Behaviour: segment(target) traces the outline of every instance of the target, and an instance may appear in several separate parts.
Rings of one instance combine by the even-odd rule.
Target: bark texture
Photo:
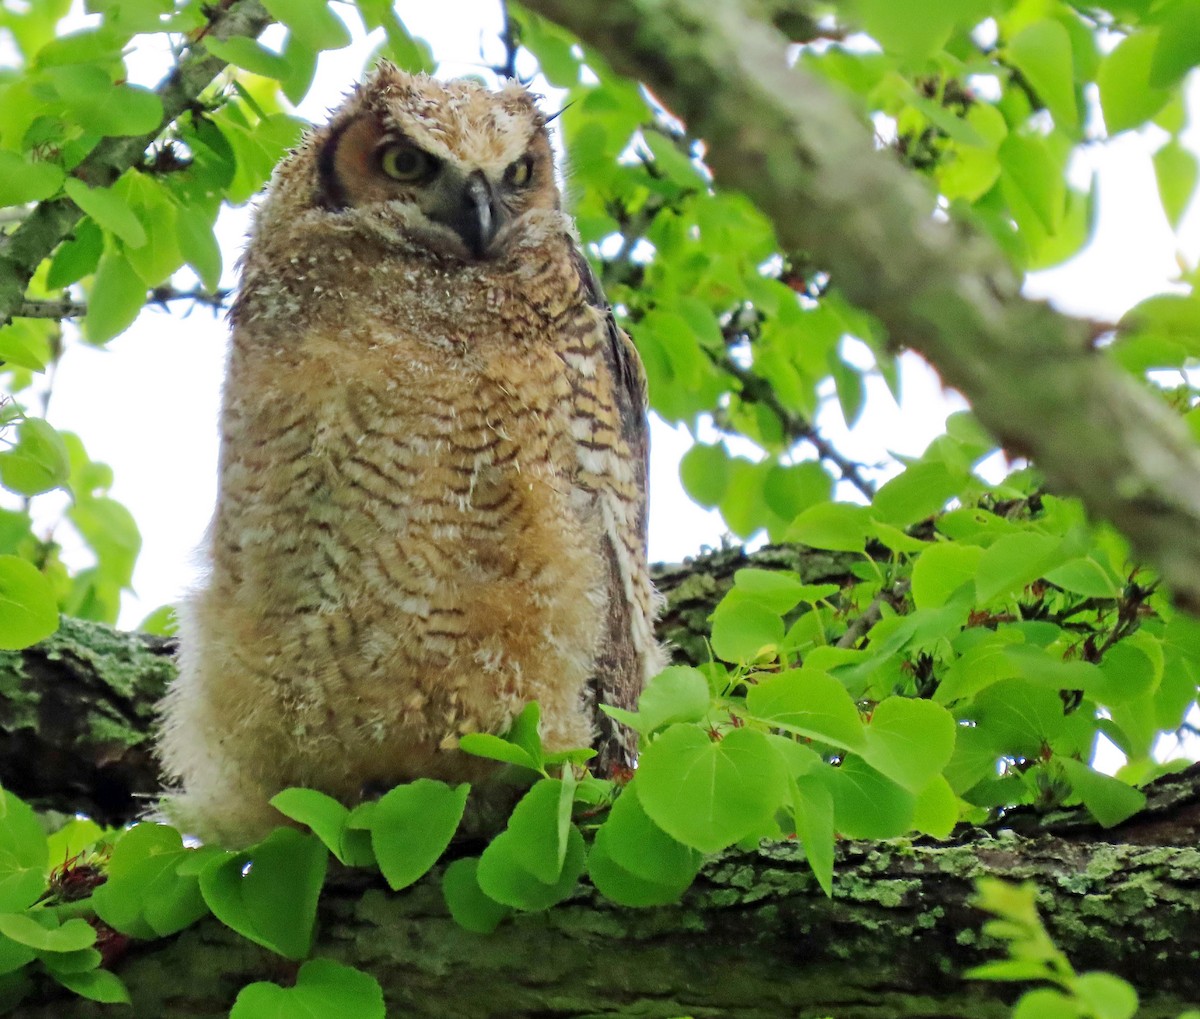
[[[1158,568],[1182,606],[1200,614],[1200,452],[1178,416],[1094,347],[1089,327],[1020,294],[1021,279],[989,237],[963,223],[937,221],[928,190],[894,159],[876,149],[869,123],[833,88],[788,63],[789,36],[750,14],[745,0],[613,0],[599,5],[566,0],[526,0],[526,5],[575,33],[623,74],[645,81],[706,145],[706,159],[720,185],[744,192],[771,219],[784,250],[809,255],[829,271],[838,289],[885,324],[894,343],[918,350],[969,400],[978,416],[1012,453],[1033,458],[1052,484],[1081,497],[1092,513],[1117,525],[1145,560]],[[758,3],[754,12],[774,15],[773,5]]]
[[[456,926],[442,906],[436,873],[397,895],[348,874],[334,879],[325,891],[316,954],[366,968],[381,981],[391,1016],[567,1019],[604,1016],[715,1019],[836,1016],[840,1019],[999,1019],[1009,1014],[1001,989],[961,978],[962,970],[999,954],[978,932],[983,917],[968,905],[974,878],[986,874],[1039,883],[1046,922],[1079,971],[1098,968],[1120,973],[1139,987],[1143,1019],[1177,1016],[1185,1005],[1200,1000],[1195,973],[1200,952],[1200,856],[1193,845],[1134,846],[1115,841],[1079,841],[1052,835],[974,832],[954,844],[847,844],[840,847],[833,899],[823,896],[794,846],[773,844],[753,853],[727,853],[710,863],[681,904],[641,911],[615,907],[587,890],[547,913],[522,915],[485,937]],[[136,1016],[225,1018],[240,988],[254,979],[288,983],[296,969],[208,919],[173,939],[132,950],[116,968],[131,988]],[[103,1007],[62,995],[21,1007],[22,1019],[81,1019],[108,1015]]]

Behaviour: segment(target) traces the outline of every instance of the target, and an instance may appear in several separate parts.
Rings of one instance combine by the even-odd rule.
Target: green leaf
[[[912,823],[913,829],[938,839],[948,839],[959,819],[959,802],[947,780],[939,774],[923,789],[917,795]]]
[[[370,974],[328,959],[312,959],[300,966],[294,986],[285,988],[269,982],[259,982],[248,985],[241,990],[230,1013],[230,1019],[385,1019],[386,1011],[383,993],[378,981]]]
[[[304,835],[293,829],[281,828],[250,849],[213,862],[200,873],[200,887],[206,903],[218,919],[243,936],[290,959],[304,959],[311,950],[315,929],[317,903],[328,862],[328,850],[314,837]]]
[[[831,896],[835,841],[834,801],[829,783],[802,776],[798,781],[794,781],[792,790],[793,814],[797,835],[801,842],[809,865],[820,886],[827,896]],[[829,768],[822,763],[821,768]]]
[[[450,913],[459,925],[472,932],[483,934],[491,933],[511,912],[511,908],[495,901],[486,895],[479,886],[477,876],[478,858],[467,858],[453,861],[443,873],[442,884],[443,895]]]
[[[1127,36],[1106,56],[1101,64],[1096,78],[1107,132],[1111,136],[1144,123],[1160,110],[1171,97],[1171,91],[1151,84],[1151,70],[1161,37],[1158,30],[1136,31]]]
[[[1200,0],[1175,0],[1165,7],[1150,68],[1149,84],[1156,89],[1166,89],[1181,81],[1188,71],[1200,63]]]
[[[734,729],[715,742],[704,729],[688,725],[673,725],[658,736],[642,754],[637,775],[639,799],[651,821],[678,841],[707,853],[716,852],[761,829],[790,796],[783,762],[764,734],[748,729]]]
[[[700,505],[709,508],[717,507],[726,493],[730,478],[730,458],[724,444],[708,445],[695,442],[680,459],[679,470],[680,478],[684,488],[691,499]]]
[[[807,668],[783,671],[761,679],[747,690],[746,708],[753,716],[779,728],[843,748],[861,750],[865,744],[864,728],[856,705],[843,685],[827,673]]]
[[[1079,1019],[1079,1011],[1075,1001],[1058,990],[1047,988],[1038,988],[1024,993],[1013,1008],[1012,1019]],[[1038,975],[1045,975],[1039,968]]]
[[[15,914],[0,914],[0,933],[14,941],[40,952],[64,953],[77,951],[90,947],[96,941],[96,932],[87,921],[77,918],[68,920],[60,926],[45,926],[27,913]],[[57,924],[52,915],[44,912],[39,915],[51,924]]]
[[[143,822],[123,834],[114,846],[108,869],[108,880],[93,892],[93,901],[98,916],[114,928],[135,937],[148,939],[168,936],[189,926],[207,913],[196,875],[180,875],[180,867],[196,855],[196,851],[184,847],[180,834],[172,827]]]
[[[944,768],[952,756],[955,739],[955,721],[946,709],[932,701],[893,696],[878,703],[866,729],[866,746],[862,753],[863,759],[875,769],[911,792],[919,794]]]
[[[1037,95],[1050,111],[1056,123],[1073,133],[1078,129],[1079,120],[1075,94],[1071,40],[1066,28],[1058,21],[1048,18],[1030,23],[1013,37],[1007,47],[1008,60],[1020,70]]]
[[[960,544],[956,542],[941,542],[930,545],[919,556],[913,566],[911,585],[914,604],[917,609],[930,609],[942,607],[950,601],[952,595],[965,584],[971,583],[979,571],[983,550],[976,546]]]
[[[1172,139],[1153,153],[1152,159],[1161,203],[1168,221],[1173,229],[1177,230],[1195,192],[1200,165],[1196,156],[1176,139]]]
[[[50,582],[32,564],[21,558],[6,555],[0,557],[0,650],[17,650],[33,645],[51,635],[58,629],[59,619],[57,600]],[[4,847],[3,837],[0,833],[0,850]],[[44,859],[45,845],[43,838],[41,855]]]
[[[877,40],[886,52],[914,61],[926,58],[945,45],[957,25],[971,26],[987,15],[990,6],[980,0],[929,0],[919,3],[896,0],[855,0],[853,7],[867,32]]]
[[[283,56],[270,50],[254,40],[237,35],[223,41],[208,35],[203,44],[214,57],[258,75],[280,81],[290,74],[289,66]]]
[[[799,575],[793,571],[744,568],[736,571],[734,575],[735,588],[754,600],[763,604],[778,614],[787,613],[814,591],[813,586],[805,585]],[[839,590],[833,585],[833,591]]]
[[[1120,588],[1115,578],[1092,557],[1080,557],[1045,572],[1045,579],[1066,591],[1090,597],[1115,599],[1120,596]]]
[[[814,548],[854,552],[863,551],[867,537],[870,533],[871,521],[869,508],[847,503],[821,503],[802,512],[787,530],[787,540],[802,543]]]
[[[514,809],[507,826],[508,848],[521,867],[543,884],[552,885],[559,880],[565,855],[565,842],[567,832],[559,822],[559,807],[563,784],[561,780],[545,778],[535,783],[526,793]]]
[[[65,180],[65,174],[61,167],[51,163],[26,161],[20,154],[0,149],[0,206],[21,205],[49,198],[57,192]]]
[[[675,888],[677,898],[691,883],[703,860],[701,853],[671,837],[649,818],[637,794],[640,787],[636,778],[617,798],[597,835],[603,834],[607,853],[614,863],[644,881],[660,886]]]
[[[1145,807],[1146,798],[1143,793],[1121,781],[1096,771],[1086,765],[1068,757],[1056,756],[1056,760],[1063,770],[1072,787],[1092,815],[1104,827],[1111,827],[1124,821]]]
[[[131,247],[137,247],[145,244],[148,238],[144,227],[125,197],[112,189],[100,187],[92,188],[76,178],[69,178],[64,185],[69,197],[100,226],[114,234]]]
[[[147,89],[123,83],[114,84],[106,72],[93,64],[77,64],[54,67],[46,72],[60,99],[74,120],[91,134],[113,136],[134,136],[156,132],[163,120],[163,107],[157,95]],[[68,179],[68,188],[75,181]]]
[[[764,654],[773,657],[785,634],[785,626],[779,613],[735,589],[728,594],[718,605],[712,616],[712,650],[720,659],[733,663],[752,661]]]
[[[46,321],[16,318],[9,325],[0,327],[0,361],[6,365],[24,368],[37,372],[43,372],[51,358],[51,330],[56,329],[56,324]]]
[[[1032,211],[1041,227],[1049,235],[1055,234],[1062,222],[1066,209],[1067,186],[1062,171],[1062,164],[1053,151],[1047,139],[1035,134],[1019,134],[1014,132],[1009,134],[1001,144],[998,151],[1002,171],[1001,184],[1006,198],[1012,203],[1025,202]]]
[[[130,263],[149,288],[162,283],[183,264],[183,256],[179,249],[177,238],[178,207],[175,200],[163,185],[149,175],[132,170],[123,175],[113,186],[113,190],[125,200],[145,230],[147,239],[144,244],[134,246],[127,243],[124,252]]]
[[[1041,755],[1042,749],[1061,733],[1064,727],[1063,704],[1056,690],[1014,678],[994,683],[976,696],[970,715],[976,723],[975,733],[995,755],[1017,756],[1034,759]]]
[[[372,816],[371,836],[373,849],[381,871],[392,890],[399,890],[414,883],[434,865],[448,846],[462,817],[470,787],[466,782],[454,788],[442,782],[426,779],[419,779],[411,783],[393,788],[380,799]]]
[[[909,831],[915,814],[916,797],[871,767],[857,755],[846,756],[839,768],[829,769],[829,783],[833,795],[835,824],[844,837],[854,839],[880,839],[897,837]]]
[[[470,754],[539,771],[541,767],[527,751],[501,737],[485,733],[467,733],[460,738],[459,749]]]
[[[615,839],[606,826],[600,827],[588,856],[588,872],[593,883],[604,896],[621,905],[632,907],[648,907],[666,905],[678,901],[690,883],[690,876],[685,884],[681,879],[671,883],[660,883],[648,880],[624,867],[613,858],[612,849]]]
[[[100,570],[106,580],[119,587],[131,586],[134,567],[141,548],[141,536],[133,517],[126,507],[107,497],[78,498],[67,512],[67,517],[96,554]]]
[[[96,273],[88,303],[88,310],[84,320],[84,330],[89,343],[100,344],[121,333],[137,319],[147,297],[147,286],[124,255],[109,250],[102,258]]]
[[[508,829],[492,841],[479,859],[476,876],[481,891],[496,902],[526,911],[536,911],[549,908],[572,894],[585,867],[586,855],[583,839],[577,827],[572,825],[568,830],[567,849],[559,878],[552,885],[541,881],[526,867],[531,847]]]
[[[934,461],[913,464],[902,473],[884,484],[876,494],[870,510],[875,519],[899,528],[908,527],[940,512],[948,501],[959,494],[965,480],[965,472],[951,471],[944,463]]]
[[[80,221],[74,229],[72,236],[59,245],[53,257],[46,279],[47,289],[54,290],[63,288],[95,272],[104,249],[104,233],[95,220],[89,217]]]
[[[1078,976],[1074,982],[1073,989],[1075,996],[1090,1009],[1094,1019],[1133,1019],[1138,1009],[1139,1001],[1137,993],[1129,983],[1113,974],[1105,972],[1088,972]]]
[[[36,815],[28,805],[11,793],[0,788],[0,889],[11,890],[8,880],[26,869],[35,870],[41,879],[47,860],[47,837]],[[0,907],[7,911],[18,911],[30,903],[17,903],[7,898],[0,898]],[[4,620],[7,610],[0,612],[0,620]],[[0,569],[5,560],[0,556]]]
[[[349,862],[344,854],[344,842],[347,822],[350,816],[349,809],[329,795],[314,789],[291,787],[283,790],[270,799],[270,805],[287,817],[307,826],[344,865]]]
[[[76,994],[88,999],[102,1003],[123,1004],[132,1004],[128,990],[122,980],[114,973],[105,969],[91,969],[80,972],[65,972],[51,968],[50,973],[56,981]]]
[[[342,49],[351,42],[351,37],[343,22],[333,12],[326,0],[264,0],[264,5],[272,17],[286,25],[305,46],[315,51]]]
[[[181,205],[178,210],[176,221],[177,243],[183,258],[196,273],[205,289],[213,293],[219,286],[222,270],[222,254],[215,236],[212,217],[204,210],[192,205]]]
[[[54,427],[42,418],[26,417],[18,426],[18,443],[0,454],[0,482],[9,490],[21,495],[31,496],[52,490],[67,481],[70,473],[70,460],[62,438]]]
[[[699,670],[688,666],[670,666],[653,678],[639,695],[638,712],[630,712],[601,705],[603,711],[642,734],[648,735],[672,723],[698,721],[705,717],[711,706],[711,696],[707,680]]]
[[[987,603],[1000,596],[1019,595],[1025,587],[1041,577],[1049,570],[1061,564],[1067,557],[1063,554],[1061,539],[1028,531],[1000,538],[985,550],[979,561],[975,578],[976,596],[980,603]]]

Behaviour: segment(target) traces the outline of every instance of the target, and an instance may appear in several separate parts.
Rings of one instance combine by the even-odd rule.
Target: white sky
[[[103,351],[73,342],[55,379],[50,414],[52,424],[81,434],[93,459],[109,463],[116,474],[112,495],[129,507],[141,529],[144,543],[134,580],[136,592],[124,598],[120,624],[131,628],[157,606],[175,601],[198,574],[196,550],[212,511],[215,494],[217,419],[226,335],[225,322],[199,307],[187,317],[151,310]],[[1139,300],[1166,288],[1177,273],[1176,250],[1193,262],[1200,253],[1200,213],[1192,207],[1177,239],[1168,228],[1159,203],[1148,153],[1166,136],[1125,135],[1108,144],[1090,146],[1075,168],[1085,180],[1094,167],[1100,173],[1099,220],[1095,242],[1073,262],[1030,279],[1029,293],[1049,298],[1064,311],[1114,321]],[[879,380],[869,382],[868,409],[854,432],[847,433],[834,401],[818,418],[819,429],[845,454],[868,464],[884,461],[889,451],[916,455],[941,431],[946,415],[964,406],[957,394],[945,394],[935,374],[914,356],[904,358],[902,406],[897,407]],[[655,420],[652,435],[651,557],[673,561],[720,542],[724,529],[718,516],[692,505],[678,483],[677,462],[691,438]],[[450,16],[441,5],[404,0],[397,7],[412,32],[431,41],[444,77],[481,71],[480,43],[492,59],[498,56],[499,11],[495,0],[459,0]],[[360,44],[346,50],[322,55],[316,84],[299,113],[318,121],[362,70],[370,48]],[[226,285],[235,282],[232,270],[245,230],[246,210],[224,212],[219,230],[226,256]],[[153,86],[167,67],[163,53],[145,53],[131,59],[131,79]],[[84,562],[87,552],[67,547],[76,564]],[[1187,137],[1193,151],[1200,147],[1200,131]]]

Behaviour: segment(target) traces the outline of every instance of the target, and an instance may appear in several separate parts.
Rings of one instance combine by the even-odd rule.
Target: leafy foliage
[[[1001,807],[1082,803],[1102,825],[1115,825],[1142,807],[1138,786],[1162,771],[1155,744],[1194,710],[1200,673],[1200,622],[1179,611],[1115,530],[1089,521],[1077,501],[1047,491],[1035,467],[1018,464],[997,484],[981,468],[997,448],[969,414],[958,415],[920,457],[893,460],[882,483],[834,449],[812,425],[821,407],[834,402],[849,425],[860,417],[871,378],[897,389],[896,349],[805,252],[781,251],[768,220],[745,198],[714,186],[701,144],[648,94],[560,29],[513,6],[511,64],[537,69],[563,95],[561,124],[579,233],[645,362],[653,411],[697,438],[679,467],[685,489],[742,540],[764,535],[847,557],[841,582],[814,584],[798,573],[743,570],[711,618],[710,662],[669,668],[646,687],[636,712],[608,710],[640,737],[641,765],[628,780],[588,775],[589,750],[545,751],[532,704],[506,735],[469,734],[461,746],[529,782],[506,827],[477,857],[454,859],[440,875],[448,910],[464,928],[486,934],[514,912],[543,910],[570,897],[584,875],[613,902],[643,908],[678,901],[710,854],[763,839],[797,838],[825,892],[832,890],[835,838],[946,837],[958,821],[983,821]],[[0,649],[22,649],[52,633],[60,612],[111,622],[131,581],[141,539],[130,513],[111,497],[112,472],[44,417],[54,367],[77,341],[103,346],[132,324],[152,295],[217,300],[224,260],[212,229],[222,205],[246,203],[305,126],[287,110],[310,90],[319,53],[350,42],[345,22],[321,0],[266,0],[285,32],[278,46],[210,31],[217,11],[192,0],[95,0],[92,27],[60,34],[68,3],[55,0],[0,9],[18,59],[0,72],[0,204],[11,207],[0,248],[33,218],[26,203],[72,202],[83,217],[38,266],[0,340],[5,397],[0,413]],[[1067,173],[1077,153],[1126,131],[1155,139],[1152,167],[1166,223],[1177,230],[1192,200],[1200,170],[1184,139],[1183,82],[1200,60],[1200,7],[1192,0],[1078,5],[1050,0],[862,0],[837,6],[798,50],[801,66],[840,86],[927,189],[930,209],[982,225],[1022,273],[1063,262],[1090,242],[1096,186]],[[0,994],[18,1001],[36,971],[97,1002],[126,1000],[97,943],[97,930],[135,939],[166,937],[210,912],[246,938],[297,962],[310,956],[327,859],[378,870],[394,890],[421,880],[448,848],[467,807],[468,789],[420,780],[352,810],[314,790],[286,789],[273,804],[312,834],[284,828],[243,853],[187,848],[173,829],[144,823],[120,834],[69,826],[49,842],[30,808],[6,793],[0,813]],[[1178,288],[1142,301],[1101,337],[1098,351],[1170,401],[1199,436],[1200,412],[1189,368],[1200,354],[1197,266],[1182,263]],[[975,975],[1050,981],[1018,1003],[1016,1016],[1131,1015],[1137,999],[1106,974],[1076,975],[1044,935],[1029,895],[989,886],[982,894],[1014,956]],[[370,976],[322,959],[304,961],[294,987],[255,983],[239,995],[231,1016],[384,1014],[380,989]],[[128,83],[127,55],[135,37],[171,34],[230,68],[167,125],[159,94]],[[345,6],[379,42],[379,53],[411,69],[433,68],[432,54],[383,0]],[[156,134],[151,146],[110,180],[80,174],[102,139]],[[66,498],[59,520],[92,550],[94,564],[73,568],[38,521]],[[1114,778],[1090,767],[1102,736],[1128,761]],[[0,258],[0,298],[12,290],[10,265]]]

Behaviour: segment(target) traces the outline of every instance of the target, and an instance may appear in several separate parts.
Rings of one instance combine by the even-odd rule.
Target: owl
[[[351,803],[369,789],[423,777],[488,786],[496,766],[457,748],[464,733],[503,733],[530,700],[538,702],[547,749],[595,745],[599,770],[630,764],[633,738],[597,709],[603,703],[629,708],[663,660],[653,633],[655,596],[647,571],[647,435],[644,374],[635,348],[615,323],[561,203],[547,125],[533,95],[514,82],[492,91],[471,80],[442,82],[383,64],[279,165],[256,216],[241,269],[222,409],[218,504],[207,542],[208,576],[182,609],[180,673],[163,702],[158,756],[173,791],[164,801],[168,817],[203,839],[237,847],[258,838],[283,820],[267,800],[286,786],[310,786]]]

